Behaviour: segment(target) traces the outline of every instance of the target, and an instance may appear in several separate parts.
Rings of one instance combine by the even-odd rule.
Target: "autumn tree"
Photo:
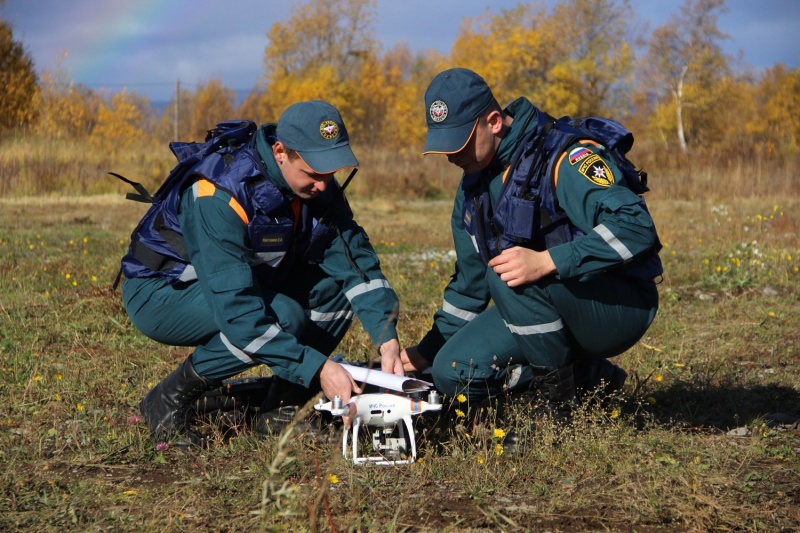
[[[124,90],[111,95],[108,102],[102,101],[99,107],[97,121],[89,137],[89,142],[104,152],[110,154],[116,154],[120,152],[145,145],[149,142],[150,138],[146,133],[150,127],[148,120],[152,115],[148,100],[135,94]]]
[[[322,98],[338,108],[344,117],[353,136],[359,137],[358,128],[352,118],[360,108],[372,103],[353,99],[353,95],[359,94],[360,75],[376,57],[378,45],[373,32],[375,0],[345,0],[334,2],[326,0],[311,0],[294,7],[288,20],[274,23],[268,33],[268,43],[265,53],[266,90],[260,102],[261,114],[276,122],[285,108],[297,101]]]
[[[62,67],[62,63],[66,58],[66,53],[52,69],[45,70],[41,77],[40,89],[36,99],[36,104],[38,111],[38,119],[35,126],[36,133],[45,137],[53,139],[88,137],[95,125],[102,98],[94,90],[79,84],[75,84],[66,68]]]
[[[555,4],[551,16],[543,22],[550,29],[556,29],[561,36],[562,46],[548,75],[543,102],[546,110],[552,109],[554,113],[576,116],[603,115],[620,118],[627,114],[630,108],[630,92],[634,74],[635,60],[634,45],[641,39],[636,17],[632,15],[629,0],[571,0]]]
[[[615,114],[626,106],[627,86],[633,75],[634,57],[633,44],[638,37],[628,0],[571,0],[556,4],[550,14],[542,7],[536,7],[532,4],[521,4],[514,8],[463,20],[451,54],[454,64],[475,70],[487,80],[501,105],[523,95],[551,114],[561,115]]]
[[[227,120],[234,119],[233,111],[236,98],[236,94],[234,90],[225,86],[219,78],[214,78],[205,85],[200,85],[195,92],[192,105],[188,110],[189,122],[189,129],[184,138],[192,140],[201,141],[205,139],[206,133],[218,123]]]
[[[541,106],[544,99],[547,81],[550,71],[564,54],[564,39],[557,38],[554,30],[545,24],[547,13],[543,8],[534,8],[534,4],[521,4],[514,8],[494,14],[488,12],[481,16],[463,19],[451,51],[452,65],[471,69],[481,75],[492,88],[494,95],[501,105],[507,105],[512,99],[524,95]]]
[[[760,152],[769,156],[796,156],[800,151],[800,68],[789,68],[780,64],[765,70],[755,90],[756,96],[761,112],[747,123],[747,130],[754,138]]]
[[[671,17],[665,25],[657,28],[652,33],[642,71],[650,98],[654,103],[653,112],[659,120],[654,124],[662,130],[661,134],[666,140],[670,131],[674,136],[681,151],[687,153],[691,144],[698,144],[695,140],[703,138],[704,130],[709,127],[708,121],[713,119],[712,108],[720,102],[716,91],[722,80],[730,77],[728,61],[718,43],[728,37],[717,28],[717,15],[726,11],[725,0],[686,0],[679,13]]]
[[[32,58],[21,43],[14,40],[12,27],[8,21],[0,18],[0,132],[30,123],[35,115],[35,97],[38,90],[37,79]]]

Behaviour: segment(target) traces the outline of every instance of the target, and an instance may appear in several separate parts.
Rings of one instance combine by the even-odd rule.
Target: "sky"
[[[253,89],[264,73],[263,58],[269,28],[276,22],[287,20],[296,2],[273,0],[6,0],[4,7],[0,1],[0,13],[13,27],[14,39],[24,45],[39,72],[61,65],[75,82],[100,90],[114,92],[124,88],[145,95],[155,102],[169,100],[174,93],[176,80],[189,90],[216,77],[242,95]],[[759,71],[779,63],[792,67],[800,67],[800,0],[727,0],[728,12],[718,17],[718,28],[731,37],[722,44],[726,52],[741,57],[747,65]],[[398,43],[406,43],[415,52],[433,49],[448,54],[463,19],[515,7],[520,0],[378,0],[375,34],[385,51]],[[666,23],[671,15],[678,13],[685,0],[630,0],[641,22],[649,24],[650,30]],[[558,0],[540,0],[533,5],[551,6]]]

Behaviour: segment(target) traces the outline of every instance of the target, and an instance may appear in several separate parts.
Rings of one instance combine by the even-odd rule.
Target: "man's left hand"
[[[397,375],[404,375],[403,365],[400,356],[400,347],[398,339],[392,339],[381,345],[379,349],[381,356],[381,370],[390,373]]]
[[[488,264],[502,280],[512,287],[534,282],[546,276],[558,272],[548,251],[541,252],[521,247],[513,247],[502,251],[498,256],[490,260]]]

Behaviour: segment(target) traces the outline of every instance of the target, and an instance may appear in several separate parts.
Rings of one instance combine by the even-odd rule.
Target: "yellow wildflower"
[[[339,482],[339,478],[334,474],[328,474],[327,479],[330,484],[335,484]]]
[[[77,403],[75,407],[77,411],[82,411],[86,408],[85,407],[83,404],[79,403]]]
[[[483,457],[479,456],[477,456],[476,459],[479,465],[480,464],[484,464],[484,460]]]
[[[660,382],[663,380],[663,376],[660,374],[655,374],[653,377],[654,381],[659,382]]]
[[[465,417],[465,413],[462,411],[458,409],[454,409],[456,410],[454,411],[457,417],[460,418]]]
[[[498,444],[495,445],[494,451],[497,456],[499,456],[503,455],[504,451],[503,445],[498,443]]]
[[[495,438],[502,438],[506,436],[506,434],[504,430],[499,428],[494,430],[494,434],[493,432]]]
[[[467,399],[465,395],[463,394],[459,394],[456,398],[456,399],[459,403],[463,403],[467,401]]]
[[[612,409],[611,415],[610,415],[612,419],[615,419],[619,417],[619,410],[615,409],[613,411]]]

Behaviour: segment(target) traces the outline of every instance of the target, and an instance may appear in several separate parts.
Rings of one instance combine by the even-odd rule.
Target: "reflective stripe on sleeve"
[[[354,312],[351,310],[343,310],[323,313],[312,310],[307,310],[307,313],[310,319],[315,322],[330,322],[341,319],[350,320],[354,317]]]
[[[442,310],[447,313],[463,320],[468,321],[475,319],[478,315],[475,313],[458,308],[454,306],[445,300],[442,306]]]
[[[504,322],[507,328],[513,333],[520,335],[534,335],[554,332],[563,329],[563,323],[560,318],[555,321],[550,323],[525,326],[518,326]]]
[[[384,279],[376,279],[358,285],[349,290],[345,293],[345,297],[350,301],[357,296],[378,289],[392,289],[388,281]]]
[[[594,228],[594,231],[600,235],[608,245],[616,251],[624,261],[628,261],[633,258],[633,255],[627,247],[607,228],[602,223]]]
[[[277,336],[281,329],[278,325],[273,324],[261,335],[255,339],[242,350],[233,345],[224,334],[220,333],[220,337],[222,341],[232,354],[245,363],[254,364],[255,362],[248,356],[257,352],[260,348]]]

